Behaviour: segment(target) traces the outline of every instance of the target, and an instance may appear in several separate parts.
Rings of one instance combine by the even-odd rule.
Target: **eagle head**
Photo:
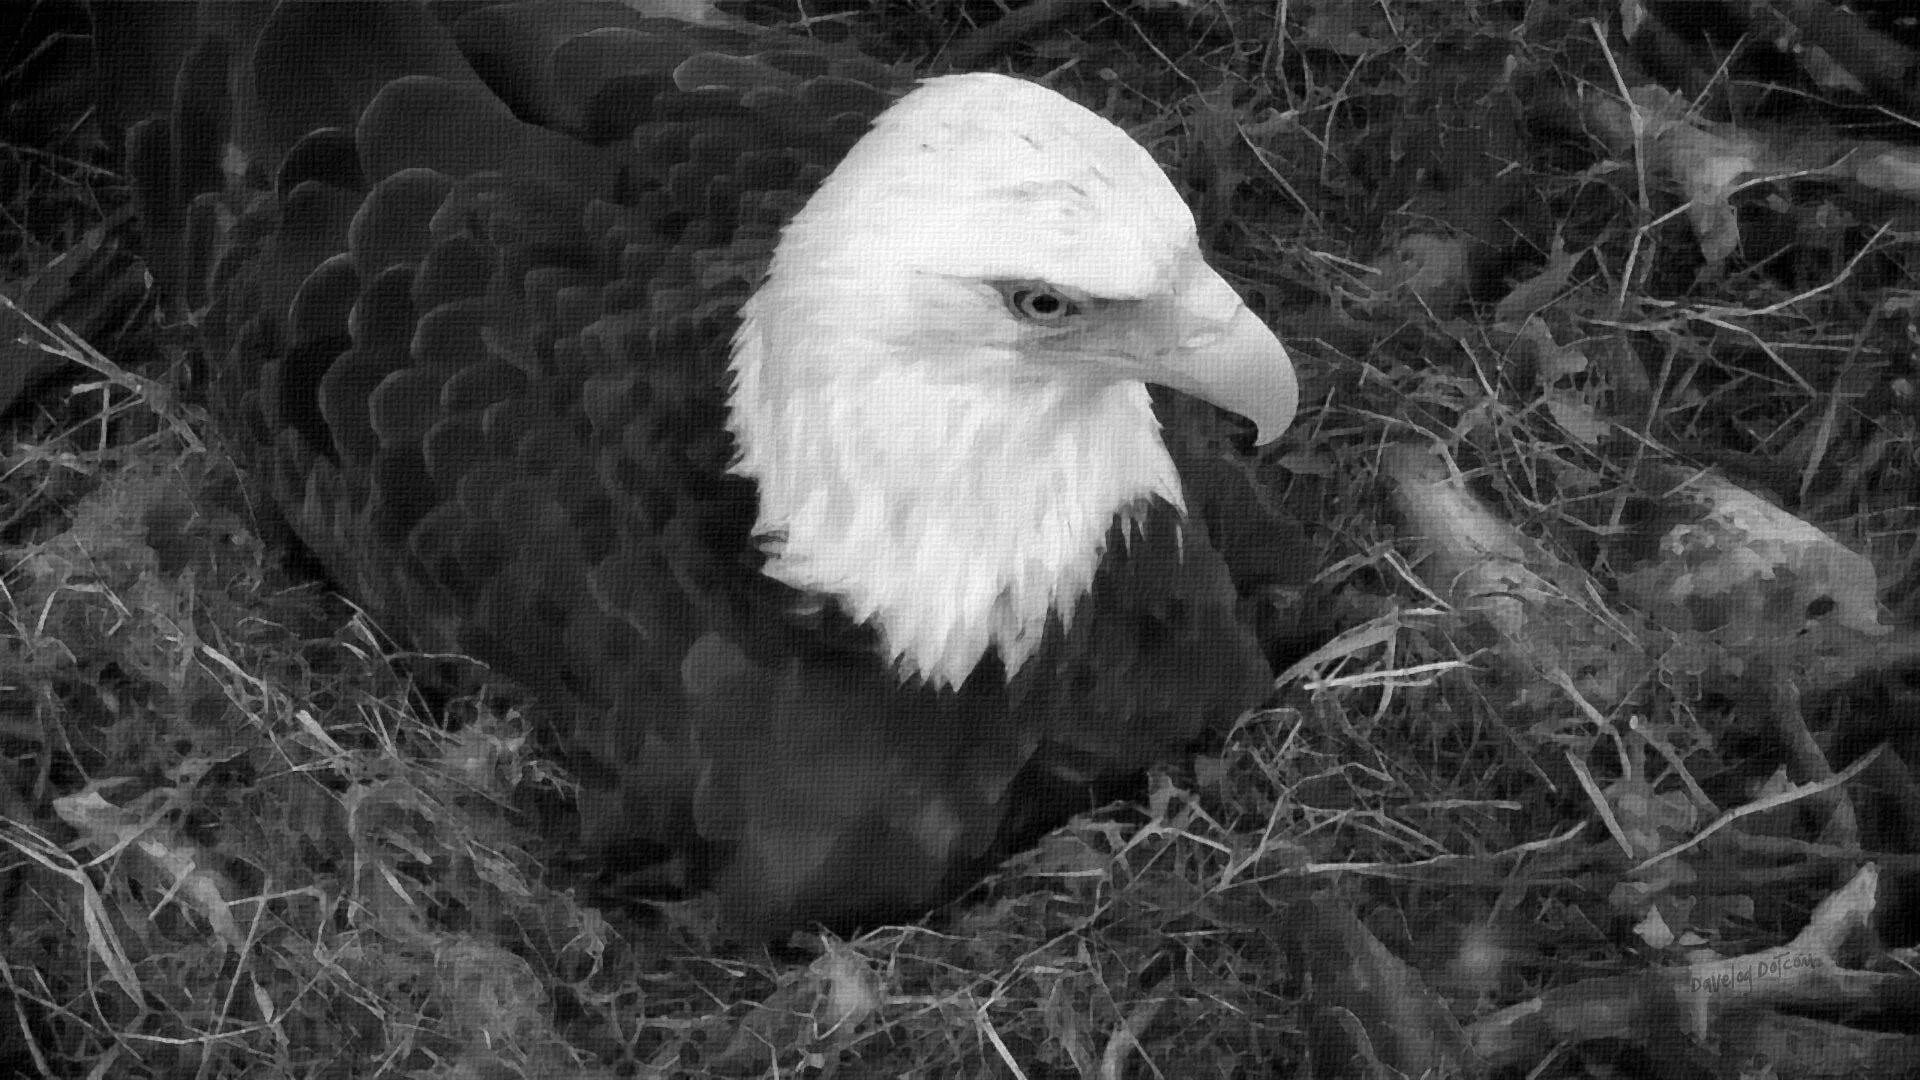
[[[1179,477],[1161,439],[1145,384],[1172,386],[1253,420],[1263,443],[1283,432],[1298,405],[1295,378],[1284,348],[1200,254],[1194,218],[1151,155],[1117,126],[1045,87],[1000,75],[969,74],[929,79],[882,114],[784,230],[765,281],[745,306],[734,344],[729,424],[741,451],[735,470],[757,480],[768,574],[799,589],[832,597],[854,620],[871,624],[903,676],[959,686],[991,648],[1011,674],[1033,653],[1052,617],[1066,622],[1091,584],[1112,527],[1156,500],[1184,507]]]

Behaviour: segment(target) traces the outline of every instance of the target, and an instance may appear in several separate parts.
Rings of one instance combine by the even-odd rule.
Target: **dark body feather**
[[[203,42],[186,58],[173,115],[136,133],[134,151],[158,274],[199,310],[219,382],[224,422],[255,474],[344,590],[423,649],[463,651],[534,687],[562,707],[561,744],[582,781],[583,846],[615,862],[669,851],[686,857],[691,887],[713,887],[744,929],[910,914],[942,899],[1059,812],[1042,794],[1131,774],[1263,698],[1271,672],[1237,613],[1234,584],[1199,523],[1154,505],[1130,536],[1116,523],[1090,593],[1010,680],[991,653],[958,690],[902,681],[827,597],[804,595],[761,574],[754,482],[728,472],[736,450],[724,427],[730,337],[789,217],[906,81],[873,61],[763,31],[704,28],[639,16],[616,5],[512,5],[474,10],[448,24],[416,5],[319,3],[202,17]],[[219,145],[230,134],[261,181],[247,190],[220,189]]]

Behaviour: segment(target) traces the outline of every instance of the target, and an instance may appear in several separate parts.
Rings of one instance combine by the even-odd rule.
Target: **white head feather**
[[[1144,381],[1153,362],[1221,340],[1245,338],[1250,315],[1201,258],[1192,215],[1150,155],[1119,128],[1049,89],[1005,76],[974,74],[930,79],[883,114],[785,229],[765,283],[744,307],[734,349],[730,427],[742,452],[735,470],[759,482],[759,531],[773,537],[766,572],[793,587],[833,596],[854,620],[872,623],[902,674],[958,686],[992,648],[1012,673],[1037,648],[1052,612],[1065,621],[1090,586],[1112,522],[1156,499],[1181,507],[1180,479],[1161,441]],[[1067,325],[1035,326],[1008,306],[1008,283],[1038,283],[1087,302],[1085,317]]]

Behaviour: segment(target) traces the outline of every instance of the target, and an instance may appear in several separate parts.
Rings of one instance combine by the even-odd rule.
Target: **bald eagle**
[[[199,18],[170,115],[136,128],[130,146],[157,275],[195,315],[216,372],[218,415],[248,467],[343,590],[422,648],[466,653],[533,687],[557,707],[556,735],[581,783],[580,843],[619,870],[669,860],[689,890],[713,890],[735,926],[760,930],[914,912],[949,896],[1045,819],[1044,794],[1133,773],[1264,698],[1272,676],[1162,432],[1148,384],[1178,389],[1254,421],[1262,442],[1281,434],[1297,407],[1294,375],[1284,348],[1202,256],[1192,215],[1150,154],[1118,127],[1046,87],[997,74],[953,74],[910,83],[867,57],[762,30],[685,25],[608,4],[453,5],[449,22],[418,4],[284,3],[271,10],[211,4]]]

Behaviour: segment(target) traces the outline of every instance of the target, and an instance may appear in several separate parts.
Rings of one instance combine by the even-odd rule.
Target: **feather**
[[[640,852],[686,856],[691,888],[712,890],[742,932],[910,913],[942,900],[1057,816],[1050,796],[1129,776],[1263,698],[1271,675],[1160,428],[1147,383],[1169,384],[1250,416],[1269,437],[1291,417],[1295,393],[1284,350],[1201,257],[1191,216],[1151,157],[1119,129],[1046,88],[1001,76],[963,74],[912,84],[871,58],[758,29],[693,26],[593,3],[470,5],[449,26],[418,5],[281,3],[267,20],[208,20],[182,106],[135,141],[140,193],[180,297],[199,311],[220,382],[220,411],[251,469],[340,586],[425,650],[464,650],[552,698],[558,747],[583,783],[577,842],[617,867]],[[211,124],[248,153],[251,187],[220,189]]]

